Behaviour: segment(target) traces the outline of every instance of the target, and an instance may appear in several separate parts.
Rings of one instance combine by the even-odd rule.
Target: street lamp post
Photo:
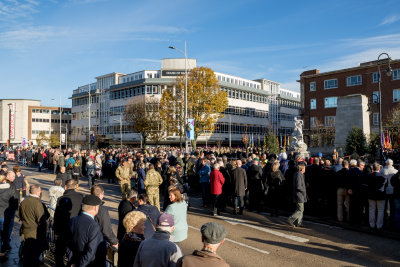
[[[387,77],[392,75],[392,70],[390,66],[390,56],[386,53],[381,53],[378,57],[377,66],[378,64],[378,78],[379,98],[379,128],[380,148],[380,160],[382,164],[384,157],[383,158],[383,153],[382,130],[382,101],[381,86],[382,78],[381,80],[380,61],[380,57],[384,55],[387,57],[387,62],[388,66],[386,70]]]
[[[91,100],[90,91],[90,87],[89,85],[88,92],[88,146],[90,151],[91,147],[91,138],[90,134],[91,118]]]
[[[188,139],[186,130],[187,120],[188,119],[187,112],[187,80],[188,76],[187,59],[187,54],[186,39],[185,41],[185,50],[183,51],[173,46],[169,46],[170,49],[172,49],[176,50],[184,55],[185,59],[185,101],[184,99],[185,105],[184,117],[185,141],[185,151],[187,154],[188,150]]]
[[[10,103],[8,104],[9,108],[9,130],[8,147],[11,147],[11,123],[12,107],[12,103]]]
[[[60,143],[59,147],[60,151],[62,147],[61,146],[61,133],[62,129],[61,131],[62,125],[62,104],[61,95],[60,97],[59,112],[59,143]],[[55,100],[53,97],[51,100]]]
[[[119,122],[120,126],[120,147],[122,151],[122,145],[123,147],[122,142],[122,117],[121,114],[119,120],[113,119],[113,121],[115,121]]]

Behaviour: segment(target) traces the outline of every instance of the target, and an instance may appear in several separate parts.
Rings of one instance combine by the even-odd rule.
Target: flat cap
[[[90,206],[96,206],[101,204],[102,202],[99,197],[92,195],[86,195],[83,199],[82,203]]]
[[[223,241],[227,233],[225,228],[221,225],[217,223],[213,222],[208,222],[204,224],[203,224],[200,230],[203,237],[205,241],[209,244],[217,244]]]

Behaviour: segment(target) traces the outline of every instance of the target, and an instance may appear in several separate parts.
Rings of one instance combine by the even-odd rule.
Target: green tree
[[[187,96],[188,118],[194,118],[194,134],[193,147],[196,148],[197,138],[208,131],[211,135],[214,131],[217,120],[224,117],[222,113],[228,107],[228,102],[227,93],[221,90],[219,86],[218,81],[212,69],[204,67],[199,67],[191,70],[188,76]],[[175,87],[169,88],[163,92],[161,100],[161,116],[169,131],[173,132],[180,135],[185,132],[184,111],[185,83],[185,75],[177,77]],[[172,120],[175,124],[170,126]]]
[[[367,150],[367,146],[366,137],[362,129],[357,127],[353,127],[350,131],[347,137],[346,142],[346,153],[350,155],[351,153],[352,155],[355,151],[358,155],[363,155],[366,151]]]
[[[264,149],[269,153],[275,154],[279,154],[280,150],[278,141],[276,135],[272,132],[271,132],[266,136],[264,144]]]
[[[45,135],[45,131],[40,131],[37,137],[36,136],[36,141],[38,146],[42,146],[46,143],[48,142],[49,138]]]
[[[56,134],[51,134],[49,140],[49,145],[53,148],[59,147],[60,145],[60,136],[57,132]]]
[[[134,100],[126,106],[124,114],[125,120],[133,131],[138,133],[142,136],[144,145],[146,145],[149,140],[153,141],[157,144],[165,138],[165,132],[161,118],[159,110],[159,104],[157,100],[150,99],[152,100],[140,101],[136,101]]]
[[[371,131],[369,138],[368,147],[368,151],[371,155],[375,157],[377,154],[379,150],[380,142],[379,136],[376,133],[372,132]]]

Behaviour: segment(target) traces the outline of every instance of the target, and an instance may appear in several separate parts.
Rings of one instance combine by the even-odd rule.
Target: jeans
[[[40,173],[43,165],[43,162],[39,162],[39,171]]]
[[[26,158],[22,158],[22,165],[25,166],[26,166]]]
[[[202,195],[203,205],[208,205],[210,188],[210,184],[208,183],[200,183],[201,187]]]
[[[234,201],[234,210],[237,211],[235,210],[239,207],[241,209],[245,208],[244,207],[244,196],[235,196]]]
[[[304,203],[296,203],[296,209],[294,213],[288,218],[289,223],[294,225],[297,220],[297,226],[303,225],[302,224],[303,215],[304,209]]]
[[[94,177],[96,176],[92,175],[88,175],[88,186],[90,190],[94,184]]]
[[[347,192],[347,189],[343,188],[338,188],[337,191],[337,218],[339,222],[342,222],[343,220],[343,205],[344,205],[346,213],[346,217],[348,221],[349,217],[349,209],[350,197]]]
[[[368,199],[369,205],[369,224],[371,228],[375,228],[375,224],[377,228],[377,229],[381,229],[383,226],[384,212],[385,204],[385,200],[374,200]]]

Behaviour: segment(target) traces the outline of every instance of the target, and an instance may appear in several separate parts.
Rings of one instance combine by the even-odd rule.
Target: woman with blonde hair
[[[118,251],[118,267],[132,267],[140,244],[144,239],[144,231],[145,227],[144,225],[147,219],[146,215],[140,211],[132,211],[127,213],[123,220],[123,224],[126,230],[126,232],[124,236],[119,244]]]

